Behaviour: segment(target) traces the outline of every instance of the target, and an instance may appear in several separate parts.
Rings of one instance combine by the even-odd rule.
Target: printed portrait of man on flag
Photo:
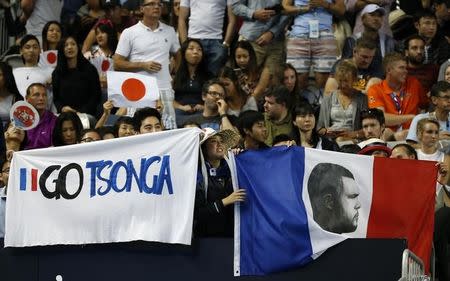
[[[340,234],[354,232],[358,227],[359,210],[361,206],[359,199],[359,187],[353,175],[348,169],[336,164],[328,163],[319,163],[314,167],[308,180],[308,189],[314,220],[323,229],[327,231]]]

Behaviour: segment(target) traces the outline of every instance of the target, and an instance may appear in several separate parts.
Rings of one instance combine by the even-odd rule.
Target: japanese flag
[[[108,71],[112,71],[113,69],[113,60],[110,58],[99,56],[100,57],[91,58],[89,59],[92,65],[93,64],[95,66],[99,74],[103,74],[107,72]]]
[[[114,105],[117,107],[132,107],[136,108],[149,107],[155,107],[156,102],[159,98],[159,90],[157,84],[156,78],[140,74],[127,72],[121,72],[107,71],[108,99],[113,101]]]
[[[50,50],[48,51],[42,52],[40,55],[38,66],[43,67],[48,67],[55,68],[57,63],[57,58],[58,52],[55,50]]]

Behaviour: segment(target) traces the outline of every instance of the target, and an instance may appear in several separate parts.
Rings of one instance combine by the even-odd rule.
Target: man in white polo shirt
[[[159,0],[144,0],[140,8],[143,14],[143,19],[135,25],[124,30],[121,35],[114,57],[114,66],[115,70],[133,72],[151,76],[156,78],[160,92],[160,97],[163,103],[164,107],[163,115],[170,116],[170,124],[164,123],[165,127],[171,129],[176,127],[175,118],[175,114],[172,103],[174,95],[171,85],[171,78],[169,70],[170,56],[176,53],[180,47],[174,28],[159,21],[162,9],[162,2]]]
[[[228,49],[233,38],[236,21],[236,17],[231,9],[232,0],[181,0],[180,5],[180,13],[178,21],[178,30],[181,44],[188,38],[200,39],[204,50],[204,55],[207,60],[208,69],[213,75],[217,75],[219,71],[224,65],[226,61],[228,53]],[[228,18],[225,35],[223,38],[223,27],[226,9]],[[188,18],[189,21],[187,26]]]

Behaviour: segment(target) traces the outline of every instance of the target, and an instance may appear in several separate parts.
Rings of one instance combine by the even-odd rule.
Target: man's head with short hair
[[[414,14],[414,25],[417,30],[419,36],[421,36],[427,40],[431,40],[432,39],[436,36],[437,28],[437,19],[435,15],[431,10],[425,9],[421,9]]]
[[[20,53],[24,64],[28,63],[29,64],[34,65],[38,63],[41,50],[39,41],[36,36],[30,34],[26,34],[20,41]]]
[[[84,129],[81,133],[81,138],[80,143],[85,143],[97,141],[102,140],[102,138],[98,130],[94,128],[90,128],[88,129]]]
[[[122,117],[118,118],[114,126],[114,133],[116,137],[122,137],[135,135],[136,133],[134,126],[134,122],[132,117],[127,116],[120,116]]]
[[[361,113],[361,127],[362,127],[365,139],[376,138],[381,138],[382,135],[385,128],[385,119],[383,111],[374,107],[373,109],[363,110]]]
[[[438,81],[437,83],[433,85],[430,92],[431,96],[431,100],[432,102],[435,106],[435,110],[445,111],[450,112],[450,83],[446,81]]]
[[[358,68],[361,69],[368,69],[371,64],[375,55],[377,47],[376,43],[373,41],[362,37],[358,39],[357,38],[356,44],[353,50],[353,60]]]
[[[147,107],[137,110],[133,118],[134,122],[134,127],[135,131],[141,134],[163,131],[164,127],[162,121],[161,114],[156,109]]]
[[[392,149],[392,150],[390,158],[403,159],[417,159],[417,153],[415,149],[415,148],[408,144],[404,143],[402,143],[395,145]]]
[[[359,210],[361,205],[358,199],[359,193],[359,188],[352,173],[344,167],[333,163],[319,163],[313,169],[308,180],[308,191],[314,220],[322,228],[327,231],[335,233],[347,233],[354,232],[357,228],[358,224]]]
[[[40,115],[46,110],[48,98],[47,97],[47,91],[45,85],[41,83],[32,83],[27,87],[26,91],[26,95],[25,100],[29,103],[38,111]]]
[[[265,96],[264,110],[270,119],[277,120],[281,118],[289,110],[291,103],[292,96],[286,86],[282,85],[272,88]]]
[[[262,143],[266,140],[267,136],[267,130],[265,126],[264,120],[264,116],[261,112],[255,111],[246,111],[241,113],[238,120],[238,129],[241,135],[245,139],[250,139],[258,143]]]
[[[436,18],[441,21],[449,21],[450,19],[450,10],[449,12],[450,6],[450,0],[434,0],[433,6],[435,11]]]
[[[407,59],[410,65],[414,66],[418,66],[423,65],[423,64],[425,57],[425,42],[423,38],[421,36],[417,35],[412,35],[405,40],[404,45],[405,56]]]
[[[218,79],[212,79],[204,83],[202,90],[202,98],[204,102],[204,106],[206,110],[207,109],[212,112],[216,112],[218,109],[217,101],[226,97],[226,89],[223,83]]]
[[[383,62],[383,66],[385,71],[386,79],[390,82],[403,84],[406,80],[407,76],[407,59],[401,54],[396,52],[392,52],[385,55]]]

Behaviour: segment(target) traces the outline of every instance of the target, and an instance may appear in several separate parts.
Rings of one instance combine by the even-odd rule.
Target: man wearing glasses
[[[409,142],[417,143],[418,141],[416,133],[417,129],[417,124],[419,120],[426,118],[432,118],[437,119],[440,125],[439,140],[450,140],[450,114],[449,116],[450,108],[450,83],[443,81],[439,81],[432,87],[431,92],[431,101],[435,107],[435,110],[432,112],[419,114],[413,118],[406,140]]]
[[[160,22],[162,8],[162,4],[160,0],[144,0],[140,8],[143,15],[143,19],[135,25],[129,28],[125,29],[121,35],[114,57],[114,68],[119,71],[134,72],[155,77],[157,81],[160,93],[160,97],[164,105],[163,115],[168,115],[172,117],[173,121],[169,124],[164,124],[169,128],[176,128],[175,121],[175,114],[172,103],[173,99],[173,91],[171,85],[171,78],[169,70],[169,63],[170,55],[174,55],[178,51],[180,47],[175,31],[172,27]]]
[[[235,130],[231,124],[230,120],[228,119],[227,112],[228,106],[224,100],[226,96],[226,91],[224,86],[220,80],[216,79],[212,79],[205,83],[202,90],[202,98],[204,102],[204,108],[202,114],[191,118],[187,122],[193,122],[197,124],[202,128],[211,128],[217,131],[221,129],[230,129]]]

